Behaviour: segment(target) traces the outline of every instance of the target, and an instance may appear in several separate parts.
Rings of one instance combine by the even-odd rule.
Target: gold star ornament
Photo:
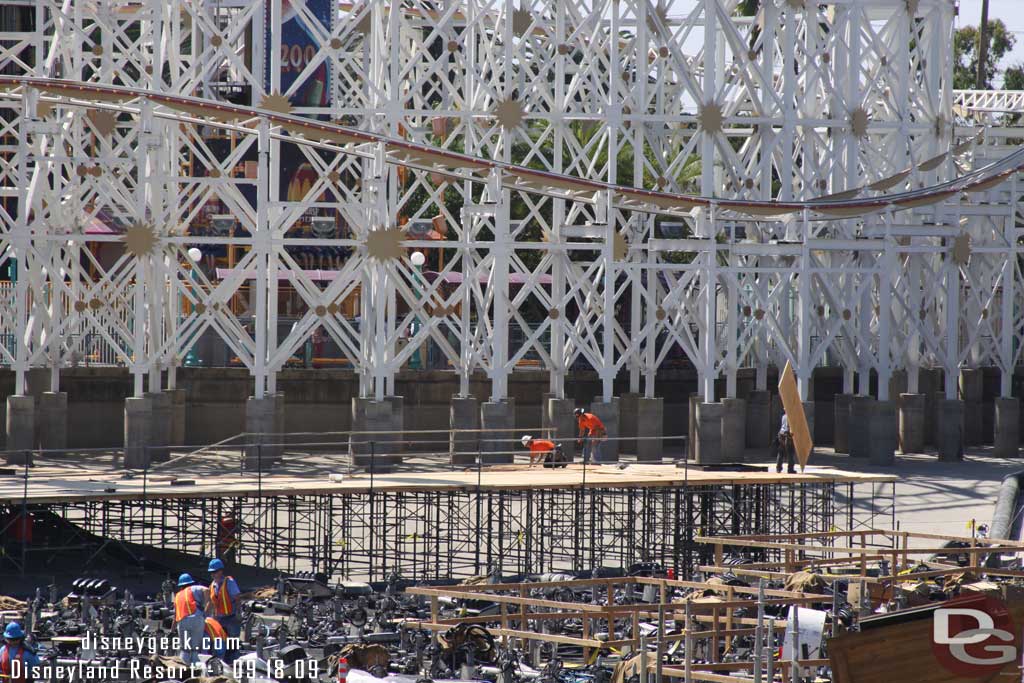
[[[366,245],[368,254],[371,258],[381,261],[398,259],[402,256],[403,250],[401,243],[407,237],[401,228],[371,230],[366,237]]]
[[[151,226],[147,224],[136,222],[127,229],[122,239],[126,251],[137,258],[143,257],[151,254],[156,246],[158,239]]]

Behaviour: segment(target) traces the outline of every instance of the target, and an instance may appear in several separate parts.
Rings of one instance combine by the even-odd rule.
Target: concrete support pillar
[[[850,405],[850,415],[848,423],[848,435],[849,453],[850,457],[865,458],[870,458],[870,421],[872,413],[871,404],[876,400],[869,396],[857,395],[852,397]]]
[[[150,461],[149,448],[152,442],[153,418],[151,402],[148,397],[130,397],[125,399],[124,426],[124,467],[128,469],[143,469],[149,466]]]
[[[983,414],[983,375],[980,369],[964,369],[960,370],[959,385],[959,392],[963,405],[964,422],[963,441],[964,445],[981,445],[984,441]]]
[[[620,433],[620,403],[618,397],[613,397],[610,402],[593,401],[590,406],[590,412],[599,418],[604,423],[608,437],[600,446],[598,450],[598,456],[594,461],[598,463],[605,462],[618,462],[620,446],[618,439]]]
[[[963,439],[964,401],[944,399],[939,403],[937,420],[938,426],[938,455],[940,461],[961,461],[963,456]]]
[[[700,464],[712,464],[724,462],[721,444],[722,435],[723,407],[721,403],[709,403],[701,402],[696,407],[696,441],[695,448],[696,454],[695,461]]]
[[[378,472],[389,472],[393,465],[401,460],[396,443],[401,437],[403,422],[402,410],[404,402],[401,397],[385,397],[385,400],[379,401],[369,398],[353,397],[352,402],[352,434],[350,438],[350,451],[355,465]]]
[[[152,423],[150,439],[150,457],[152,462],[165,462],[169,460],[170,454],[168,447],[171,439],[172,423],[171,425],[173,408],[171,398],[166,392],[146,392],[145,397],[149,399],[152,413]]]
[[[186,418],[187,410],[186,399],[187,395],[185,390],[181,389],[174,389],[164,391],[171,396],[171,416],[170,445],[179,447],[186,444]]]
[[[1005,397],[996,397],[994,404],[994,454],[998,457],[1019,457],[1019,438],[1020,402],[1017,398]]]
[[[271,450],[271,456],[276,460],[281,460],[284,452],[285,436],[286,429],[285,422],[286,417],[285,406],[285,396],[283,392],[278,392],[273,395],[274,405],[274,434],[273,441],[274,445]]]
[[[545,424],[554,429],[553,440],[562,443],[564,455],[571,460],[577,456],[576,441],[577,427],[574,413],[575,402],[571,399],[548,398],[545,406],[546,418]]]
[[[394,441],[391,445],[391,454],[402,453],[406,450],[406,437],[404,431],[404,396],[385,396],[384,401],[391,404],[391,413],[387,428],[395,432],[395,437]],[[427,353],[424,349],[423,354]]]
[[[688,428],[687,451],[687,459],[691,461],[696,461],[697,427],[697,407],[702,401],[702,397],[696,394],[690,394],[688,404]]]
[[[481,404],[481,459],[483,464],[513,463],[514,459],[514,453],[521,448],[515,433],[515,400],[510,398],[500,401],[489,401]]]
[[[38,444],[40,448],[62,450],[67,448],[68,405],[66,392],[43,392],[39,397],[37,430],[38,434]]]
[[[450,435],[449,453],[451,465],[470,465],[475,463],[477,454],[480,435],[478,431],[480,427],[480,407],[478,399],[472,396],[466,397],[453,396],[451,400],[450,409],[450,429],[454,431]],[[468,433],[461,433],[454,430],[472,430]]]
[[[899,433],[898,437],[901,453],[923,453],[925,443],[926,394],[914,394],[904,393],[899,395]]]
[[[814,433],[815,435],[815,419],[816,405],[814,401],[802,401],[804,413],[812,443],[815,443]]]
[[[833,445],[835,453],[849,453],[849,424],[851,412],[851,406],[853,398],[853,394],[835,394],[833,401],[833,410],[834,416],[833,421],[834,432]]]
[[[274,440],[275,399],[271,396],[266,396],[262,398],[248,397],[246,405],[246,421],[247,443],[244,466],[246,470],[267,472],[273,463],[272,450],[268,444]]]
[[[746,401],[738,398],[725,398],[721,400],[722,408],[722,425],[721,448],[722,458],[728,462],[741,462],[744,458],[746,435]]]
[[[664,435],[664,400],[660,398],[639,398],[637,404],[637,436],[646,438],[637,438],[636,457],[638,462],[660,462],[664,454],[664,443],[662,439]]]
[[[870,405],[870,417],[869,426],[870,430],[868,450],[870,462],[875,465],[893,465],[895,461],[895,453],[897,446],[897,416],[896,403],[892,401],[873,401]]]
[[[6,405],[6,448],[8,452],[6,458],[7,464],[25,464],[26,458],[31,462],[31,451],[35,446],[35,400],[33,396],[17,395],[7,396]]]
[[[619,417],[619,432],[621,440],[618,445],[620,453],[636,454],[638,450],[638,443],[635,438],[638,434],[639,408],[641,397],[639,393],[629,392],[619,397],[620,412]]]
[[[772,432],[770,422],[770,394],[766,391],[753,391],[748,394],[746,401],[745,447],[749,448],[766,448],[771,444]]]

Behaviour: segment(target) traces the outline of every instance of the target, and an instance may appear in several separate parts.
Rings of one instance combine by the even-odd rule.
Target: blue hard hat
[[[21,639],[25,637],[25,633],[20,624],[16,622],[8,623],[4,631],[4,637],[7,639]]]
[[[208,570],[210,573],[221,570],[224,570],[225,566],[222,560],[215,558],[210,561],[208,566]]]
[[[189,573],[184,573],[179,576],[178,583],[178,587],[182,588],[193,585],[196,583]]]

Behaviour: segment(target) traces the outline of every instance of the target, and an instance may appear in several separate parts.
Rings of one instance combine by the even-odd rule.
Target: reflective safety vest
[[[14,656],[11,656],[11,646],[4,645],[0,654],[0,679],[5,683],[16,681],[28,681],[28,672],[24,661],[25,649],[23,646],[19,646]],[[13,664],[13,660],[20,660],[21,664],[18,668],[17,676],[14,675],[15,668]]]
[[[233,581],[233,577],[225,576],[219,586],[215,583],[211,583],[209,588],[210,592],[210,598],[216,615],[223,616],[231,615],[233,612],[233,603],[228,588],[228,582]]]
[[[211,617],[207,617],[205,620],[205,631],[207,636],[211,639],[220,639],[222,647],[226,643],[228,636],[221,624],[215,619]]]
[[[175,621],[178,622],[191,615],[196,613],[198,610],[194,594],[191,586],[183,589],[176,594],[174,599],[175,613]]]
[[[546,453],[555,451],[556,445],[554,442],[548,440],[538,439],[533,439],[530,443],[529,448],[531,452],[538,453]]]
[[[595,415],[591,413],[585,413],[577,418],[578,427],[582,435],[583,431],[588,431],[590,436],[600,437],[606,435],[606,428],[602,421]]]

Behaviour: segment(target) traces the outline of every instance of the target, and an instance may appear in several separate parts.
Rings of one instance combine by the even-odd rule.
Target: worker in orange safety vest
[[[199,655],[205,633],[205,614],[209,601],[209,593],[206,588],[197,584],[190,574],[185,573],[180,575],[178,582],[178,591],[174,597],[175,622],[177,629],[182,660],[187,666],[199,663]]]
[[[599,462],[600,446],[607,436],[607,431],[603,422],[595,414],[587,412],[581,408],[577,408],[574,412],[577,421],[578,433],[578,444],[582,446],[584,462]]]

